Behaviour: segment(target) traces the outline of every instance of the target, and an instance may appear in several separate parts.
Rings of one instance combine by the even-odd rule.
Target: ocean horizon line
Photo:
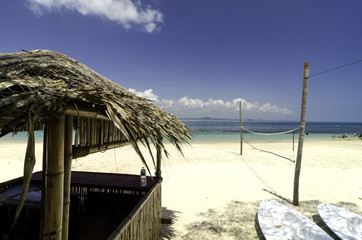
[[[183,119],[184,124],[188,127],[194,136],[193,140],[221,141],[221,142],[233,140],[234,141],[240,138],[240,125],[239,121],[211,118],[192,118],[191,120]],[[299,129],[300,125],[298,121],[244,121],[243,124],[244,129],[243,134],[247,140],[266,140],[270,139],[270,134],[274,135],[288,132],[288,134],[284,134],[273,137],[274,140],[292,139],[294,133],[296,138],[299,133]],[[327,138],[349,136],[359,136],[362,132],[362,123],[342,122],[319,122],[307,121],[305,132],[309,139],[314,138]],[[2,138],[1,137],[0,142],[9,141],[26,141],[27,137],[27,132],[20,132],[14,135],[10,133]],[[35,134],[36,141],[43,141],[43,136],[42,131],[36,131]]]
[[[236,122],[240,122],[240,119],[232,118],[220,118],[208,117],[192,118],[184,117],[180,117],[178,118],[182,121],[225,121]],[[271,122],[290,123],[298,123],[301,121],[297,120],[276,120],[258,119],[249,118],[245,119],[242,119],[242,122]],[[360,121],[348,121],[328,120],[330,121],[324,120],[306,120],[306,123],[352,123],[356,123],[361,124],[362,120]]]

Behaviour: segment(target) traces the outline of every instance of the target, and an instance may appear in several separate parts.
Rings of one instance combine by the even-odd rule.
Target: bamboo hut
[[[0,54],[0,137],[22,131],[28,131],[28,142],[24,164],[24,177],[0,184],[2,191],[0,195],[0,214],[4,207],[15,202],[14,211],[7,210],[7,219],[0,220],[1,225],[7,227],[8,232],[0,232],[0,237],[29,239],[30,233],[20,236],[19,230],[25,231],[20,221],[24,212],[20,210],[27,205],[38,209],[34,216],[30,214],[30,222],[39,226],[32,227],[32,231],[36,228],[39,239],[90,239],[89,236],[81,236],[79,228],[82,214],[86,214],[86,219],[106,218],[113,214],[112,224],[108,223],[102,226],[111,227],[107,236],[95,237],[99,239],[157,239],[161,228],[161,153],[168,155],[162,140],[166,138],[181,152],[181,145],[188,142],[192,133],[178,118],[160,109],[147,100],[133,94],[79,62],[62,54],[46,50],[34,50],[17,53]],[[76,172],[71,172],[71,163],[73,159],[94,153],[131,144],[150,173],[151,172],[138,146],[139,142],[147,147],[151,155],[156,171],[150,178],[146,187],[140,187],[139,176],[134,175]],[[32,174],[35,161],[34,147],[34,130],[44,130],[43,151],[43,171]],[[156,157],[151,153],[156,148]],[[39,201],[29,201],[32,197]],[[125,206],[129,211],[124,213]],[[14,190],[18,195],[14,198]]]

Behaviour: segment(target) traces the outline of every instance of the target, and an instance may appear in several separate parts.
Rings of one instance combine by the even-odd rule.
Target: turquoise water
[[[185,121],[184,122],[192,132],[194,136],[192,142],[233,142],[240,141],[240,123],[237,121]],[[294,138],[297,142],[299,135],[299,122],[256,122],[244,122],[243,127],[254,132],[271,133],[289,131],[287,130],[296,129],[293,133],[267,136],[263,135],[257,135],[249,133],[243,130],[243,139],[247,141],[292,141],[294,134]],[[306,131],[305,140],[312,139],[330,139],[334,136],[339,137],[347,133],[347,138],[355,138],[354,133],[358,134],[362,132],[362,123],[324,122],[306,122]],[[27,140],[27,132],[21,132],[14,135],[9,134],[0,139],[0,142],[7,141],[16,141],[23,142]],[[42,142],[43,136],[43,131],[35,131],[35,138],[37,142]]]
[[[14,134],[10,133],[1,138],[0,137],[0,142],[26,142],[28,137],[28,136],[27,132],[21,132]],[[34,135],[35,137],[35,141],[38,142],[42,142],[43,140],[43,131],[35,131]]]
[[[183,121],[190,129],[194,135],[193,141],[198,142],[231,142],[240,141],[240,123],[237,121]],[[290,133],[278,135],[258,135],[250,133],[243,129],[243,139],[247,141],[292,141],[293,137],[297,141],[299,137],[299,122],[252,122],[244,122],[243,127],[254,132],[261,133],[272,133],[288,131],[294,129],[296,130]],[[347,134],[347,138],[354,138],[354,134],[362,133],[362,123],[325,122],[306,122],[306,131],[305,140],[312,139],[310,140],[319,139],[330,139],[333,137],[340,137]]]

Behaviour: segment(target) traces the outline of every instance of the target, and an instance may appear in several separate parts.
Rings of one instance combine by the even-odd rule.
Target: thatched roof
[[[139,140],[150,140],[155,145],[160,145],[164,148],[159,136],[165,137],[181,151],[180,145],[187,142],[191,136],[190,130],[177,118],[171,114],[165,112],[147,100],[139,97],[113,82],[97,73],[81,63],[62,54],[46,50],[35,50],[25,52],[0,54],[0,137],[5,135],[28,123],[30,116],[40,121],[55,115],[64,115],[68,109],[80,106],[87,106],[100,114],[109,117],[133,145]]]

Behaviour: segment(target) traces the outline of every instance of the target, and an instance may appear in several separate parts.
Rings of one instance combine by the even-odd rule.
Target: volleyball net
[[[256,135],[262,137],[263,141],[247,141],[243,134],[242,141],[249,145],[253,149],[262,152],[268,153],[290,161],[294,163],[295,161],[295,132],[300,128],[294,128],[289,130],[277,132],[261,132],[253,131],[242,126],[241,125],[241,129],[251,135]],[[273,142],[275,144],[269,144]]]

